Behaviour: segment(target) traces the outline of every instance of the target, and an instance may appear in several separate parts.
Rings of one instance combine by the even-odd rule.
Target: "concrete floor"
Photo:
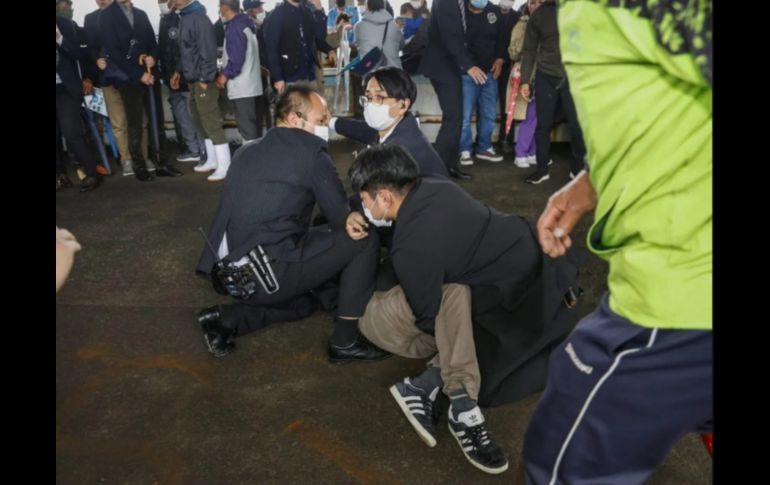
[[[325,362],[325,344],[332,327],[331,318],[320,312],[303,321],[277,325],[237,340],[237,352],[217,360],[206,351],[195,317],[201,307],[227,301],[192,273],[203,246],[197,227],[208,229],[223,185],[209,183],[188,164],[177,164],[186,176],[146,183],[116,174],[98,190],[82,194],[70,188],[56,194],[56,225],[70,229],[83,245],[70,279],[57,298],[56,369],[56,444],[57,484],[181,484],[299,483],[326,484],[524,483],[521,456],[523,436],[538,396],[485,411],[490,428],[512,463],[508,472],[494,478],[469,465],[446,428],[445,417],[439,424],[436,448],[428,449],[412,430],[386,390],[394,381],[421,371],[424,363],[395,357],[379,363],[335,366]],[[496,164],[480,161],[470,168],[476,179],[463,185],[472,195],[497,208],[536,220],[550,194],[568,180],[568,146],[555,145],[551,180],[536,187],[522,183],[527,171],[514,167],[510,160]],[[711,484],[712,463],[697,435],[682,439],[649,482],[658,485]],[[586,312],[592,308],[605,288],[607,265],[593,256],[581,275],[581,284],[587,291]],[[354,144],[334,141],[330,147],[340,174],[346,177]],[[584,220],[575,239],[582,243],[589,222]]]

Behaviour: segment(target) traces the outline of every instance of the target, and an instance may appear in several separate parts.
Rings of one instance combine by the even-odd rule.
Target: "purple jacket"
[[[250,17],[243,13],[239,13],[225,24],[225,42],[228,61],[223,70],[224,75],[229,79],[233,79],[240,74],[244,64],[247,48],[247,39],[243,32],[247,28],[251,29],[256,36],[257,29],[256,25]]]

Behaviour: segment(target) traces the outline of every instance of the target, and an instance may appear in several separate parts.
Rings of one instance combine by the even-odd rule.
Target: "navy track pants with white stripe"
[[[636,325],[611,311],[606,293],[598,308],[579,323],[567,339],[551,354],[547,384],[527,430],[523,449],[528,484],[603,485],[643,484],[678,440],[688,432],[709,432],[712,424],[712,331],[650,329]]]

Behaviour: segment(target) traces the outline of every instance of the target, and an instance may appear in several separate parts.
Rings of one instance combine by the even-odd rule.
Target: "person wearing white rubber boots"
[[[191,110],[196,128],[205,136],[206,162],[194,168],[196,172],[202,173],[214,171],[207,179],[212,182],[224,180],[230,164],[230,151],[223,127],[223,118],[218,104],[219,88],[215,82],[217,71],[217,45],[213,25],[207,15],[205,7],[196,0],[180,0],[177,7],[181,15],[180,30],[181,72],[188,81],[191,94]]]

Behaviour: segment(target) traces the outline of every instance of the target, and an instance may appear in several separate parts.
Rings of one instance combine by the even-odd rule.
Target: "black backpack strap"
[[[380,51],[384,51],[384,44],[386,37],[387,32],[390,21],[386,22],[384,31],[383,35],[380,49],[382,50]]]

